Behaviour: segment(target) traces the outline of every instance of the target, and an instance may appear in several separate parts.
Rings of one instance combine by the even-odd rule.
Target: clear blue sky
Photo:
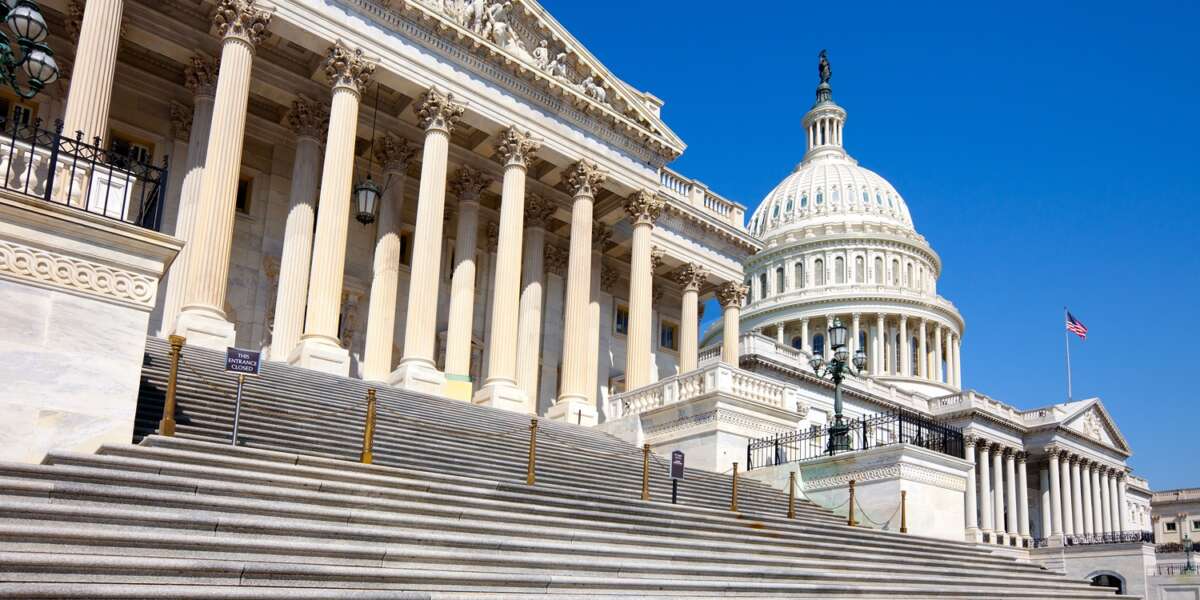
[[[939,292],[957,305],[967,321],[963,350],[964,384],[1022,409],[1051,404],[1065,399],[1063,304],[1091,329],[1087,342],[1072,341],[1076,399],[1100,395],[1134,449],[1133,467],[1157,489],[1200,485],[1200,408],[1195,345],[1200,341],[1200,196],[1200,2],[964,3],[679,2],[543,0],[545,7],[620,78],[665,100],[664,119],[690,147],[672,167],[751,208],[797,164],[804,149],[799,119],[812,103],[818,50],[829,49],[834,97],[850,113],[845,134],[848,150],[860,163],[889,179],[907,200],[917,226],[944,260]]]

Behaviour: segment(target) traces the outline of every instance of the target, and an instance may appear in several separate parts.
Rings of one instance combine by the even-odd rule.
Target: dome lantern
[[[816,101],[813,106],[803,118],[802,123],[807,133],[808,146],[805,156],[806,161],[818,154],[833,154],[845,156],[843,145],[843,130],[847,115],[846,111],[832,100],[832,89],[830,84],[831,70],[827,57],[826,50],[821,50],[819,57],[819,71],[820,81],[816,91]]]

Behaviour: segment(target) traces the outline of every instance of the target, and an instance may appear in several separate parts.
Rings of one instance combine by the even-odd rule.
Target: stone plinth
[[[132,437],[145,337],[160,278],[183,244],[173,237],[63,206],[0,191],[0,323],[0,380],[0,460],[39,462],[48,450],[91,452],[104,443],[129,443]]]
[[[1157,560],[1154,544],[1136,542],[1131,543],[1097,544],[1048,547],[1029,550],[1029,559],[1050,570],[1062,573],[1073,579],[1088,580],[1102,574],[1114,575],[1125,583],[1124,594],[1150,599],[1173,598],[1177,596],[1161,595],[1156,589],[1153,594],[1148,575],[1156,572]],[[1200,585],[1192,588],[1193,592],[1200,592]],[[1200,596],[1180,596],[1184,598],[1200,598]]]

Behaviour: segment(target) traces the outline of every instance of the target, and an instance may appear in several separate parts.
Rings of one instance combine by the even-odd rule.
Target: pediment
[[[1130,452],[1128,445],[1103,406],[1097,398],[1082,403],[1073,413],[1066,416],[1063,420],[1061,426],[1096,442],[1119,449],[1125,452]]]
[[[652,96],[633,88],[615,76],[542,7],[535,0],[389,0],[372,0],[404,12],[418,12],[422,21],[437,20],[436,27],[441,33],[450,33],[473,50],[495,60],[520,77],[559,96],[576,109],[591,115],[608,117],[617,128],[651,143],[666,157],[673,159],[682,153],[685,145],[664,123],[657,112],[661,102]]]

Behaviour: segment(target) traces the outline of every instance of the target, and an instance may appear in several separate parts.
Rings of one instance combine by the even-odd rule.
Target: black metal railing
[[[1134,543],[1154,543],[1154,534],[1150,531],[1124,531],[1096,534],[1075,534],[1063,536],[1063,546],[1081,546],[1105,544]],[[1048,547],[1050,543],[1049,538],[1035,538],[1032,542],[1032,547],[1037,548]]]
[[[897,444],[910,444],[959,458],[965,457],[963,435],[961,429],[936,422],[924,416],[905,410],[891,412],[847,421],[849,442],[848,450],[838,450],[836,444],[831,444],[830,426],[814,426],[811,430],[751,440],[747,447],[747,469],[811,460],[836,454],[841,452],[866,450],[872,448]]]
[[[1188,544],[1183,542],[1165,542],[1156,545],[1156,553],[1185,553],[1188,549]]]
[[[1200,574],[1200,570],[1194,564],[1190,566],[1186,563],[1182,564],[1163,564],[1157,565],[1157,575],[1164,576],[1193,575]]]
[[[101,147],[102,140],[97,137],[90,143],[84,141],[82,131],[71,137],[62,135],[62,121],[56,121],[54,130],[42,129],[40,118],[27,125],[18,120],[0,120],[0,188],[51,202],[69,205],[81,210],[155,230],[160,230],[166,189],[167,165],[165,157],[161,167],[152,165],[131,151],[125,152]]]

